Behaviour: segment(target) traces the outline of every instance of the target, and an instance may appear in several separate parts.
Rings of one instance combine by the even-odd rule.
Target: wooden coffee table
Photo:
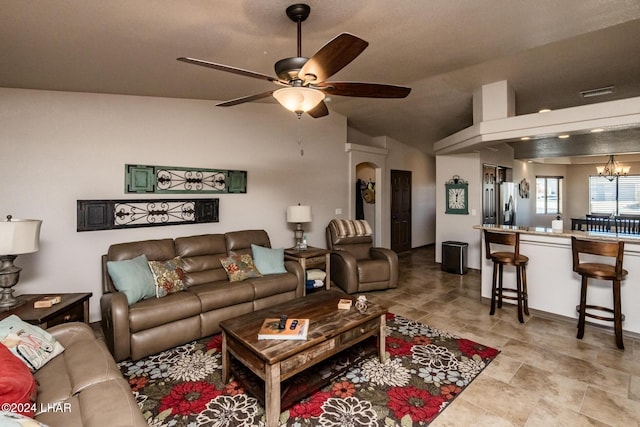
[[[347,295],[332,291],[327,291],[290,301],[265,309],[220,322],[223,340],[222,346],[223,384],[229,380],[231,368],[231,356],[254,373],[265,382],[265,407],[267,427],[274,427],[278,425],[281,408],[281,382],[326,359],[374,335],[378,336],[378,354],[381,362],[385,361],[385,329],[387,308],[371,303],[364,314],[359,313],[353,306],[350,310],[338,310],[338,301],[342,298],[351,298]],[[286,340],[258,340],[257,333],[265,318],[276,318],[285,313],[291,318],[307,318],[311,321],[306,341]]]

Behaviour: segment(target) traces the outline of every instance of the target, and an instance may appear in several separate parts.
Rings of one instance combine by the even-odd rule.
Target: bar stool
[[[614,326],[617,348],[624,349],[622,331],[622,322],[625,318],[621,311],[621,292],[620,288],[621,282],[627,276],[628,272],[622,268],[624,251],[624,242],[580,240],[572,236],[573,270],[582,276],[580,303],[576,308],[579,314],[577,339],[582,339],[584,335],[585,321],[585,316],[601,320],[614,322]],[[612,281],[613,295],[613,308],[591,305],[587,304],[587,286],[589,278]],[[579,254],[588,254],[606,257],[615,258],[615,265],[598,262],[581,262]],[[587,312],[587,310],[594,310],[613,314],[613,317],[607,317]]]
[[[526,266],[529,260],[528,257],[519,253],[520,233],[511,233],[493,232],[486,229],[484,231],[486,254],[486,258],[493,261],[493,276],[491,296],[491,304],[490,315],[494,315],[496,306],[496,299],[498,308],[502,307],[502,298],[517,301],[519,322],[524,324],[523,312],[529,316],[526,274]],[[516,267],[516,288],[503,288],[503,269],[504,265],[511,265]],[[513,251],[492,251],[492,244],[499,244],[513,247]],[[516,295],[504,295],[504,292],[513,293]]]

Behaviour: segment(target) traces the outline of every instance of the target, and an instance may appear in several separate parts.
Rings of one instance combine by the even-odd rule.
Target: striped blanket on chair
[[[372,236],[372,230],[370,226],[366,220],[356,220],[332,219],[331,224],[334,228],[338,237],[340,238],[362,236]]]

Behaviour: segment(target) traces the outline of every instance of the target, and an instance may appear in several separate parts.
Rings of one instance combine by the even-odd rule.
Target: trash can
[[[448,272],[462,275],[467,273],[467,253],[468,243],[453,241],[447,241],[442,243],[442,257],[441,270]]]

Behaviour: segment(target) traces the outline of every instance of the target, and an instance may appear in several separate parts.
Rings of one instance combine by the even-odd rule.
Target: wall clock
[[[451,180],[450,180],[445,183],[446,202],[446,208],[445,213],[450,214],[468,214],[468,183],[457,175],[454,175]]]

